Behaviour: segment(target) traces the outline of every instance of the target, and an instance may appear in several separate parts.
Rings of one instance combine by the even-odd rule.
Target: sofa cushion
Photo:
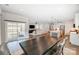
[[[9,42],[8,41],[7,46],[11,55],[17,55],[24,54],[24,52],[20,46],[18,41],[12,41],[14,42]]]

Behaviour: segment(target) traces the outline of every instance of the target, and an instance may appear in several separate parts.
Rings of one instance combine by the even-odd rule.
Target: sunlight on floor
[[[76,51],[68,48],[64,48],[64,52],[63,50],[64,54],[65,55],[76,55]]]

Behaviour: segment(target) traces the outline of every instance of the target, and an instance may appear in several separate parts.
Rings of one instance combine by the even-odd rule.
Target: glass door
[[[10,21],[5,21],[6,25],[6,35],[7,41],[14,40],[15,40],[19,37],[25,35],[26,31],[25,28],[26,24],[25,23],[17,22],[10,22],[12,21],[8,22]]]

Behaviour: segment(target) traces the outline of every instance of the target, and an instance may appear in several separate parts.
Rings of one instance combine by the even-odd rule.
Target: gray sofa
[[[14,41],[4,42],[0,45],[0,55],[19,55],[24,54],[24,52],[21,47],[20,48],[19,41],[17,40],[12,40]]]

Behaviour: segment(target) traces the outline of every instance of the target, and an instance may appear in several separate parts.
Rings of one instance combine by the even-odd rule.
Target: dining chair
[[[64,48],[68,38],[66,37],[64,40],[63,38],[63,42],[59,42],[57,46],[57,50],[55,54],[58,55],[64,55],[63,50],[64,52]]]
[[[64,55],[63,51],[67,40],[67,38],[66,38],[62,40],[64,41],[63,42],[59,42],[61,41],[57,42],[54,46],[52,46],[46,50],[43,54],[44,55]]]

